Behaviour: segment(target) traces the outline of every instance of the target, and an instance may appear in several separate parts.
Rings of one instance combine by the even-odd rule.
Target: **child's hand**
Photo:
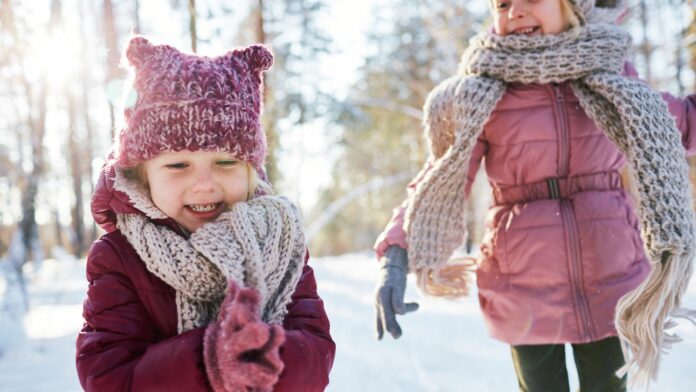
[[[218,321],[209,325],[204,337],[204,358],[211,385],[215,391],[246,391],[250,389],[257,391],[271,390],[283,369],[284,365],[279,355],[279,348],[285,340],[284,329],[278,325],[269,325],[259,320],[259,295],[255,290],[247,288],[239,289],[235,282],[230,281],[228,294],[222,304]]]
[[[419,305],[416,303],[404,303],[404,297],[406,285],[406,279],[408,272],[408,262],[406,249],[396,246],[390,246],[384,256],[380,261],[381,265],[382,263],[380,276],[377,283],[377,290],[375,302],[377,322],[377,339],[381,341],[385,328],[395,339],[401,337],[402,331],[396,320],[396,314],[402,315],[417,310]]]

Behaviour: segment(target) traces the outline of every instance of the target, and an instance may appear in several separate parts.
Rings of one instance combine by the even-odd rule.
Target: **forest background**
[[[337,255],[369,249],[396,207],[406,197],[405,186],[423,164],[427,150],[422,136],[421,109],[426,95],[436,84],[455,72],[458,60],[470,37],[490,24],[486,1],[442,0],[381,0],[377,1],[277,0],[224,1],[168,0],[60,0],[24,1],[0,0],[0,265],[8,275],[8,282],[23,286],[23,270],[27,263],[44,260],[57,250],[83,258],[93,240],[102,234],[92,220],[89,206],[92,190],[114,135],[122,125],[122,104],[128,101],[128,72],[121,64],[122,51],[130,36],[138,33],[198,54],[219,55],[234,47],[260,42],[269,45],[276,55],[275,65],[266,76],[265,114],[263,120],[271,150],[266,168],[275,187],[302,207],[310,249],[315,256]],[[696,12],[693,0],[632,0],[626,25],[634,37],[632,60],[643,78],[656,89],[683,96],[696,90]],[[470,243],[478,242],[490,192],[481,174],[470,199],[472,212],[469,224]]]

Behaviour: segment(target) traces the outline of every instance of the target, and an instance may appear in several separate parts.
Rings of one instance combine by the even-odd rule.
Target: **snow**
[[[514,391],[517,387],[508,346],[489,337],[479,311],[475,291],[471,297],[456,301],[420,298],[410,282],[406,300],[416,300],[421,306],[417,312],[398,318],[404,333],[397,341],[388,336],[378,343],[374,336],[373,290],[378,266],[369,252],[342,256],[312,259],[312,264],[315,269],[320,291],[332,324],[332,333],[338,349],[328,391],[383,391]],[[16,338],[16,334],[6,334],[7,322],[0,322],[0,351],[0,374],[0,383],[3,392],[26,391],[81,391],[74,367],[75,337],[82,323],[81,306],[87,286],[84,276],[84,260],[76,260],[66,254],[53,259],[44,260],[40,271],[28,271],[31,306],[23,321],[25,337]],[[676,329],[684,339],[664,356],[659,381],[652,386],[651,391],[692,391],[696,382],[693,360],[696,355],[696,326],[682,322]],[[690,285],[685,300],[685,306],[696,309],[696,279]],[[572,379],[572,390],[577,389],[577,379]],[[572,367],[572,357],[568,357],[568,364]],[[0,278],[0,292],[4,286]]]

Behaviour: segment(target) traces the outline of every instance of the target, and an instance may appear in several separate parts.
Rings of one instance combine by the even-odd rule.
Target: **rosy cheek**
[[[499,35],[505,35],[505,28],[504,23],[497,18],[496,18],[490,32]]]

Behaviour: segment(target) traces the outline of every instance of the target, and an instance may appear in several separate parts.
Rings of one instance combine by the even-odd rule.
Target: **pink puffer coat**
[[[585,343],[616,335],[613,323],[614,309],[620,297],[638,285],[647,274],[650,268],[644,253],[633,202],[622,186],[619,172],[626,163],[622,154],[584,112],[568,83],[556,85],[533,85],[511,84],[494,110],[474,150],[468,172],[468,192],[483,157],[494,200],[486,219],[486,231],[481,245],[482,257],[477,274],[480,305],[492,337],[511,344]],[[683,144],[689,153],[696,153],[696,94],[683,99],[663,94],[681,132]],[[395,210],[393,218],[378,240],[375,248],[379,258],[391,244],[407,247],[403,225],[404,207],[408,200]],[[635,70],[627,64],[626,73],[635,77]],[[412,190],[419,181],[417,177],[409,186]]]

